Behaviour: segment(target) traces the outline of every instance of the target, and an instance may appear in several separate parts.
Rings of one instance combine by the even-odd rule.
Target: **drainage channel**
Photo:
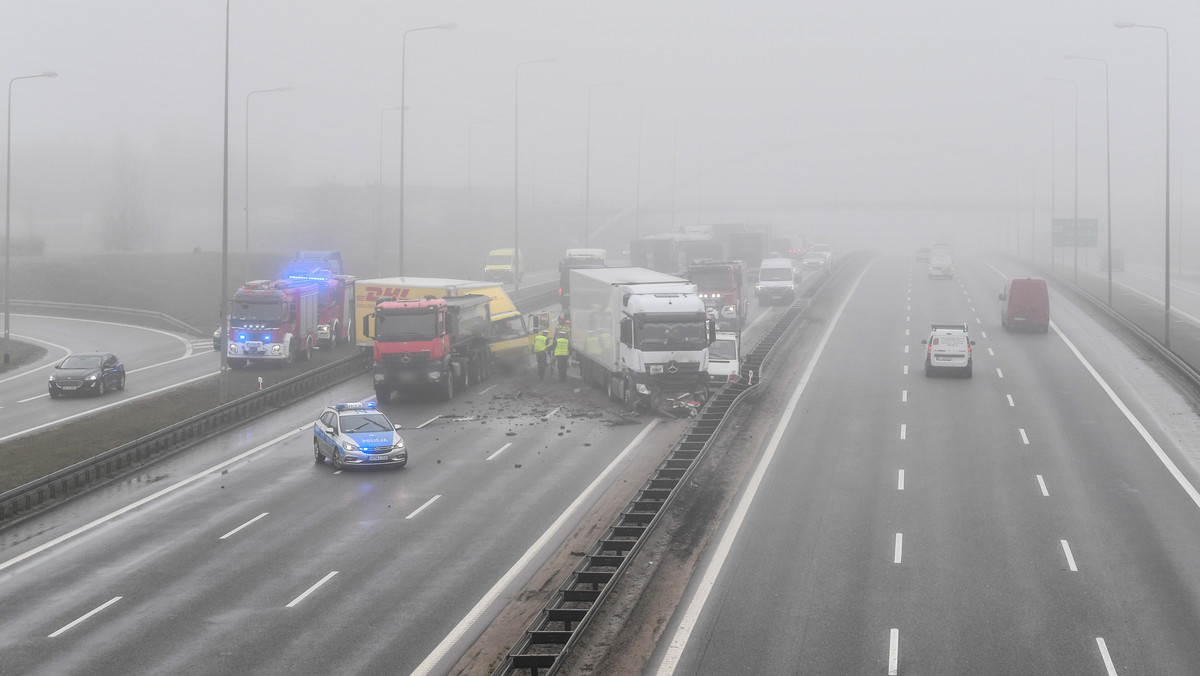
[[[679,485],[684,483],[725,423],[731,410],[759,384],[763,370],[775,347],[793,327],[817,287],[791,305],[742,361],[738,381],[726,384],[702,407],[688,429],[651,476],[585,555],[578,566],[559,587],[519,641],[493,672],[493,676],[556,674],[565,658],[646,539],[648,534],[672,500]]]

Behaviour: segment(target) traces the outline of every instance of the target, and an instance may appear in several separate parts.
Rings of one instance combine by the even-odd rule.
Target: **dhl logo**
[[[375,303],[380,297],[390,297],[399,300],[410,298],[412,287],[396,287],[368,286],[365,290],[365,294],[363,298],[366,302]]]

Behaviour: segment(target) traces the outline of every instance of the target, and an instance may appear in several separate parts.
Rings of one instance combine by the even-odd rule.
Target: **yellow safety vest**
[[[555,356],[565,356],[569,355],[569,345],[568,340],[565,336],[557,338],[555,345]]]
[[[535,337],[534,344],[534,352],[541,352],[545,351],[547,343],[548,336],[540,334]]]

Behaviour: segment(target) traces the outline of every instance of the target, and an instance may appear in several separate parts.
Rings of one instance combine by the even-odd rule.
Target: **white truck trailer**
[[[644,409],[655,410],[668,403],[683,398],[705,400],[708,393],[708,347],[714,338],[715,326],[706,316],[705,306],[694,284],[678,277],[642,268],[619,268],[575,269],[570,271],[571,305],[570,347],[580,364],[582,378],[587,382],[606,390],[610,397]]]

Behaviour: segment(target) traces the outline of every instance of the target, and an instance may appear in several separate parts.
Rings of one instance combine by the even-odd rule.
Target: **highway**
[[[568,381],[538,380],[532,371],[478,383],[448,403],[397,400],[380,406],[402,429],[411,456],[407,468],[337,472],[313,461],[311,423],[328,402],[370,400],[371,380],[366,374],[151,467],[0,532],[0,606],[10,620],[0,627],[4,672],[25,674],[230,673],[445,673],[511,598],[525,596],[524,583],[580,523],[588,508],[606,499],[619,508],[683,431],[686,420],[626,416],[599,391],[582,387],[574,373]]]
[[[1176,674],[1193,673],[1200,658],[1200,536],[1200,494],[1196,494],[1200,422],[1192,402],[1142,358],[1065,298],[1053,293],[1050,334],[1006,333],[999,327],[996,297],[1005,276],[1025,273],[1001,262],[961,261],[958,280],[929,280],[909,257],[882,257],[868,266],[844,306],[780,371],[788,374],[763,395],[789,402],[782,420],[760,420],[768,428],[758,462],[691,581],[648,666],[659,674],[796,673],[852,674]],[[966,322],[976,342],[973,379],[924,377],[922,339],[931,323]]]
[[[0,377],[0,443],[10,438],[85,415],[103,407],[116,406],[178,384],[216,375],[220,365],[212,355],[211,339],[199,339],[183,334],[113,322],[15,314],[11,318],[12,338],[41,346],[47,351],[41,360]],[[47,379],[56,364],[71,352],[103,351],[115,353],[126,365],[127,383],[125,390],[108,392],[103,397],[85,396],[51,400],[47,392]]]

